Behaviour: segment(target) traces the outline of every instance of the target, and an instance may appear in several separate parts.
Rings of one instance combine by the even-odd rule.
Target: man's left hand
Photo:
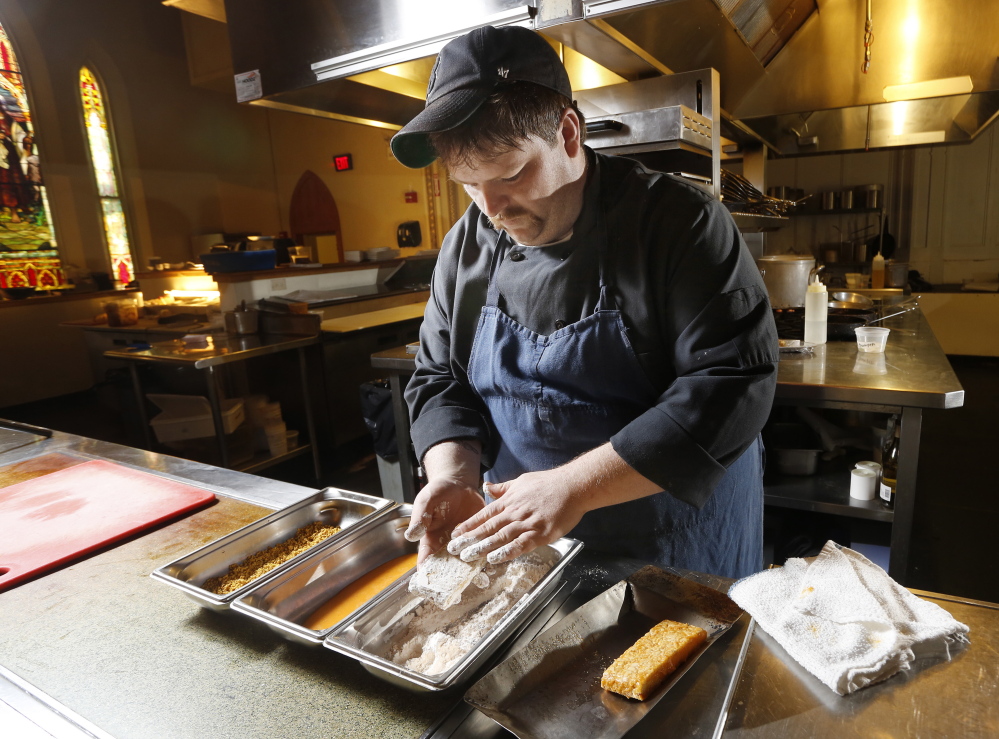
[[[662,489],[629,466],[613,449],[610,443],[606,443],[553,470],[526,473],[510,481],[499,483],[486,483],[483,490],[496,500],[466,520],[454,529],[448,551],[468,562],[485,556],[488,562],[494,564],[510,560],[556,540],[571,531],[588,511],[654,494]]]
[[[448,549],[452,554],[459,554],[463,560],[472,561],[486,556],[488,562],[494,564],[507,561],[554,541],[563,536],[578,524],[586,510],[580,503],[582,492],[561,469],[527,473],[505,483],[485,483],[484,490],[496,500],[454,529]]]

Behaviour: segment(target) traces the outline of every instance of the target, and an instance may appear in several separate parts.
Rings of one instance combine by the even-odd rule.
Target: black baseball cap
[[[567,73],[556,51],[540,34],[520,26],[494,27],[485,25],[451,41],[439,53],[430,76],[425,109],[392,137],[391,144],[392,153],[404,165],[411,168],[423,168],[438,158],[426,134],[453,129],[469,119],[500,85],[517,81],[531,82],[553,90],[571,99],[572,91]]]

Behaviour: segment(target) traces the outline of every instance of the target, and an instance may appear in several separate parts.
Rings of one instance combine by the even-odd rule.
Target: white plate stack
[[[371,261],[384,261],[398,258],[401,252],[399,248],[383,247],[368,249],[365,253],[367,259]]]

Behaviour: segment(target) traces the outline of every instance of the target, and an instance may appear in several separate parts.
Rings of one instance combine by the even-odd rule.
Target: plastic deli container
[[[856,328],[855,331],[857,339],[858,350],[862,352],[873,353],[881,353],[885,351],[886,343],[890,329],[886,328],[865,326]]]

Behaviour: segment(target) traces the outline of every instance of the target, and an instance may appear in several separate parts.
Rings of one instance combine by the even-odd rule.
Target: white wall
[[[898,224],[899,212],[898,193],[911,190],[911,213],[905,213],[905,228],[892,231],[899,240],[899,253],[932,284],[951,284],[974,280],[996,281],[999,270],[999,126],[994,124],[968,145],[929,146],[821,156],[775,159],[767,161],[766,186],[787,185],[817,193],[871,183],[884,184],[892,224]],[[811,253],[821,243],[840,241],[841,237],[878,220],[873,214],[796,216],[789,227],[766,235],[766,251],[771,254],[792,252]]]
[[[913,199],[911,261],[932,283],[958,283],[970,280],[994,282],[999,278],[999,126],[994,124],[969,145],[931,148],[923,147],[916,150]]]

